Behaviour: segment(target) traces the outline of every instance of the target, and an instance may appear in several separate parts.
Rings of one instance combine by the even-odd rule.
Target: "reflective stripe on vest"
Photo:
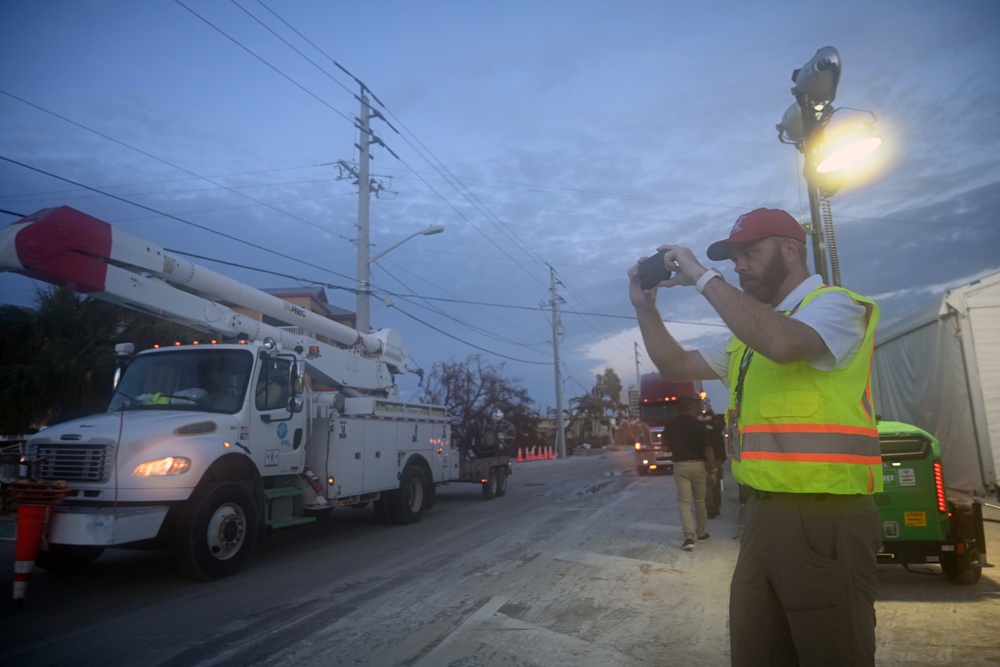
[[[746,391],[740,408],[740,440],[738,450],[733,457],[733,472],[738,481],[764,491],[804,493],[867,494],[882,490],[880,447],[871,399],[870,374],[875,328],[879,318],[878,308],[873,302],[841,288],[822,287],[808,294],[799,307],[804,307],[824,290],[833,289],[842,291],[869,310],[865,336],[857,354],[847,366],[829,371],[818,371],[804,362],[778,364],[756,353],[746,372]],[[730,387],[735,385],[745,344],[735,339],[729,349],[731,356],[729,375]]]

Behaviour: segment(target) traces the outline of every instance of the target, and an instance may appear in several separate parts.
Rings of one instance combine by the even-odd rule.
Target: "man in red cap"
[[[664,267],[675,275],[649,290],[641,289],[637,265],[629,270],[630,294],[647,351],[663,377],[675,381],[721,379],[731,389],[727,417],[727,451],[744,500],[740,555],[731,582],[730,634],[733,665],[874,665],[875,637],[876,555],[880,540],[878,514],[871,494],[882,490],[881,459],[870,389],[870,367],[879,312],[875,302],[842,288],[827,286],[807,269],[806,236],[801,226],[785,211],[761,208],[739,216],[727,238],[710,245],[707,253],[710,260],[732,260],[742,291],[726,283],[719,271],[703,267],[687,247],[662,245]],[[656,304],[658,288],[692,286],[709,301],[734,335],[728,343],[686,351],[667,330]]]

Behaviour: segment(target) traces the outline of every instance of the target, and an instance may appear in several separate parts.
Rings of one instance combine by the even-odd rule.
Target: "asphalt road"
[[[730,487],[721,517],[710,522],[711,540],[683,552],[673,479],[670,475],[636,476],[629,451],[557,460],[517,463],[505,497],[485,502],[477,485],[452,485],[439,491],[438,503],[417,525],[401,527],[374,523],[371,510],[338,510],[329,521],[273,534],[257,550],[247,569],[236,577],[212,583],[194,583],[179,577],[167,555],[110,550],[84,573],[58,574],[35,569],[21,610],[0,604],[0,664],[24,666],[212,665],[391,666],[621,667],[636,665],[728,665],[729,659],[727,626],[728,582],[738,549],[738,503]],[[894,565],[880,567],[877,662],[885,666],[1000,665],[1000,568],[986,571],[977,586],[959,587],[938,576],[919,576]],[[1000,561],[1000,523],[987,525],[990,558]],[[13,546],[1,543],[0,571],[13,572]]]

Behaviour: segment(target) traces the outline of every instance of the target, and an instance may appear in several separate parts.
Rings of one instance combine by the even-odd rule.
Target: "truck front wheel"
[[[259,529],[257,508],[249,491],[241,485],[232,483],[213,483],[199,490],[187,503],[179,516],[174,537],[174,554],[180,568],[187,575],[197,579],[210,580],[222,578],[236,573],[246,564],[256,544]]]

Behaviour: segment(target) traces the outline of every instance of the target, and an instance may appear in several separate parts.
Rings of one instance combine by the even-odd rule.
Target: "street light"
[[[368,256],[368,243],[359,243],[358,251],[359,255],[357,285],[356,328],[364,334],[370,330],[370,265],[391,251],[410,240],[418,236],[427,236],[442,233],[445,228],[440,225],[432,225],[406,237],[372,257]]]
[[[840,121],[849,109],[834,109],[832,103],[835,98],[841,72],[840,57],[835,47],[822,47],[803,67],[793,71],[792,78],[794,84],[791,91],[796,100],[786,111],[778,125],[779,141],[795,145],[804,156],[804,174],[810,206],[811,223],[809,232],[812,239],[815,270],[828,285],[832,281],[826,257],[833,271],[832,284],[840,286],[840,275],[829,199],[842,185],[854,164],[878,148],[882,140],[874,136],[874,115],[870,111],[871,122],[859,124],[864,136],[858,136],[855,129],[830,132],[830,141],[825,140],[825,133],[835,113],[841,112]],[[821,206],[825,215],[825,224],[820,210]]]

